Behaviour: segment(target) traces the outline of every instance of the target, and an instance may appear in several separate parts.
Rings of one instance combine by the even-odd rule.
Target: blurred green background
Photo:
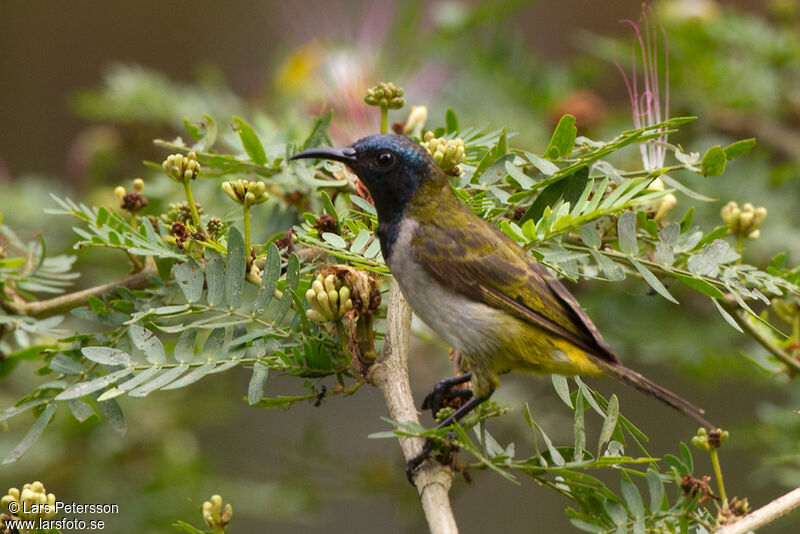
[[[628,98],[613,58],[628,66],[632,33],[619,19],[639,17],[640,0],[504,2],[154,2],[54,2],[45,4],[6,0],[0,6],[0,210],[4,222],[29,239],[44,231],[51,253],[70,251],[73,236],[64,219],[42,217],[51,192],[90,202],[109,202],[113,186],[149,172],[141,160],[161,160],[165,154],[151,140],[183,134],[183,119],[197,120],[206,112],[222,123],[236,113],[264,131],[308,132],[311,118],[327,107],[335,108],[332,141],[342,144],[377,129],[377,118],[360,103],[364,87],[388,79],[405,86],[408,104],[428,106],[433,126],[451,106],[463,124],[501,126],[518,133],[511,144],[541,152],[559,115],[570,111],[578,118],[579,134],[606,139],[632,126]],[[110,532],[167,532],[175,519],[201,524],[199,506],[214,492],[235,506],[232,532],[420,532],[426,527],[414,491],[405,480],[399,448],[391,442],[367,440],[367,434],[386,429],[384,401],[378,391],[365,387],[354,397],[298,406],[287,413],[249,408],[244,401],[249,373],[240,369],[205,380],[186,390],[165,392],[135,403],[123,398],[129,433],[121,438],[107,425],[80,424],[63,416],[19,463],[0,467],[0,490],[40,478],[62,501],[119,503],[119,517],[105,517]],[[696,115],[700,118],[670,140],[701,153],[712,145],[755,136],[760,145],[714,181],[682,176],[691,187],[719,200],[697,208],[706,227],[719,225],[719,208],[731,199],[769,208],[761,239],[748,245],[745,261],[763,268],[777,251],[788,250],[793,265],[800,254],[800,5],[795,0],[746,1],[677,0],[653,3],[669,37],[671,116]],[[800,483],[799,389],[782,375],[772,376],[750,361],[763,361],[763,350],[723,322],[707,300],[675,287],[679,308],[649,295],[643,283],[611,285],[592,281],[575,289],[579,299],[625,362],[707,409],[710,418],[734,435],[721,454],[729,494],[745,496],[757,507]],[[476,472],[471,486],[459,479],[451,492],[461,532],[571,532],[560,496],[528,483],[518,487],[488,473]],[[572,425],[547,379],[508,377],[495,399],[515,409],[492,434],[529,449],[520,407],[526,400],[554,440],[571,439]],[[603,394],[618,393],[623,413],[651,437],[650,454],[672,453],[696,431],[694,422],[611,382],[592,381]],[[416,341],[411,354],[412,387],[419,399],[450,367],[442,343]],[[111,253],[77,251],[84,287],[119,277],[126,265]],[[35,384],[32,366],[0,381],[0,407],[8,407]],[[31,423],[15,418],[0,428],[0,451],[10,451]],[[297,382],[270,378],[270,394],[296,393]],[[762,532],[796,532],[800,521],[789,518]],[[697,455],[699,473],[711,472],[706,458]],[[678,211],[694,201],[679,195]]]

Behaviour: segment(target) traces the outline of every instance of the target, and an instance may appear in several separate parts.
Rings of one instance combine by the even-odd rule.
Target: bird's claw
[[[408,460],[406,468],[406,473],[408,481],[414,486],[414,477],[420,465],[426,460],[433,448],[433,439],[427,438],[420,453]]]
[[[458,398],[464,401],[469,400],[473,395],[472,389],[455,387],[468,381],[471,375],[462,375],[462,376],[445,379],[437,382],[430,392],[426,395],[421,407],[423,410],[430,409],[434,419],[439,410],[447,404],[447,401]]]

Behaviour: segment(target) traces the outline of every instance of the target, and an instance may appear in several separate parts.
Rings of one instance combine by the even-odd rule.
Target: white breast
[[[490,355],[495,352],[497,335],[501,335],[503,313],[490,307],[444,289],[424,271],[411,252],[411,240],[418,223],[405,218],[400,225],[398,237],[392,248],[391,256],[387,262],[413,312],[449,344],[466,355]]]

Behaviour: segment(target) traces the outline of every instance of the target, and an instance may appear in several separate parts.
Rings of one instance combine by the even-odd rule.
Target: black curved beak
[[[338,148],[324,147],[318,147],[300,152],[291,157],[290,161],[301,159],[325,159],[332,160],[344,163],[348,163],[356,161],[356,151],[351,147]]]

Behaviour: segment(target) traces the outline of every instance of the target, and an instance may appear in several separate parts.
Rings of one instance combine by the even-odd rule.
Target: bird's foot
[[[422,410],[430,409],[433,417],[435,418],[440,409],[446,406],[459,408],[463,402],[473,398],[473,391],[467,388],[455,387],[468,382],[471,378],[471,372],[466,374],[438,381],[422,402]],[[460,401],[456,406],[452,406],[454,398]]]
[[[414,486],[414,477],[419,467],[428,457],[433,449],[433,441],[431,438],[427,438],[420,453],[408,460],[406,468],[406,473],[408,481]]]

